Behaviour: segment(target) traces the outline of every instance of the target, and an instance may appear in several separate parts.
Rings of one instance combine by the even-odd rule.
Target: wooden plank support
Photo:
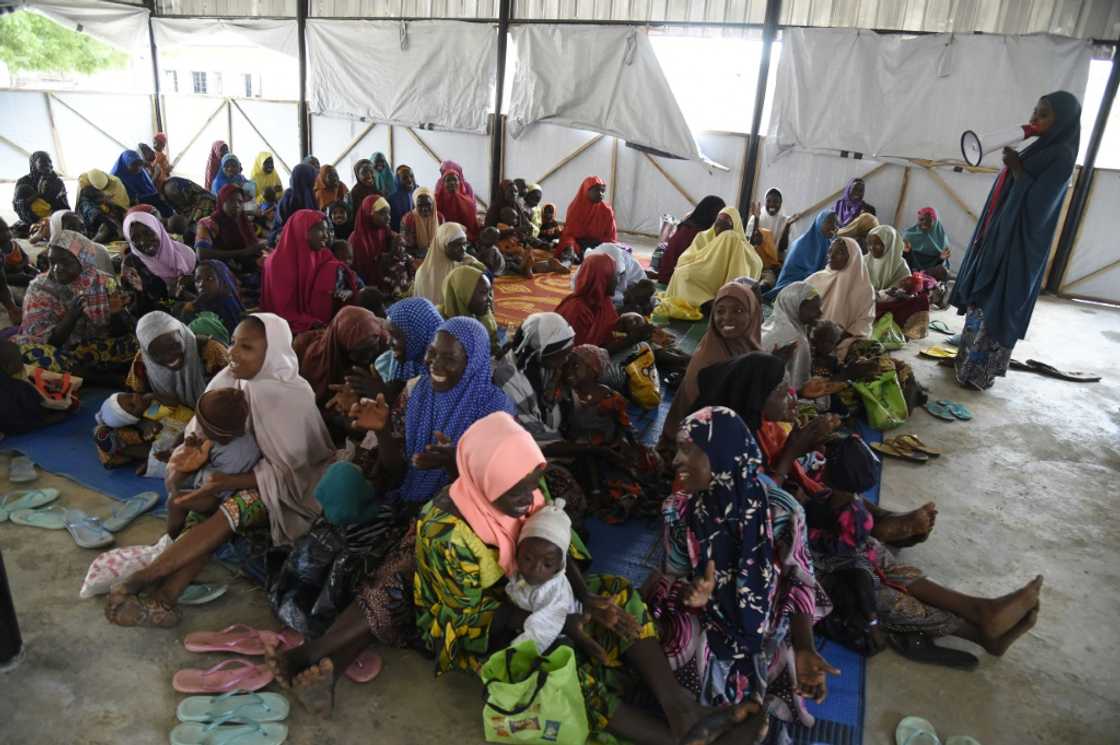
[[[933,168],[927,168],[927,172],[934,181],[954,202],[960,208],[975,222],[979,219],[977,214],[962,200]]]
[[[252,120],[236,100],[231,99],[231,103],[238,110],[254,132],[266,146],[273,157],[290,175],[291,169],[268,140],[255,125]]]
[[[406,131],[425,152],[438,164],[442,163],[443,159],[410,127],[405,127]],[[478,195],[476,189],[475,197],[477,202],[487,209],[489,204]]]
[[[181,149],[178,156],[172,162],[172,171],[176,167],[181,159],[185,154],[196,142],[206,129],[228,104],[228,101],[223,100],[191,138],[188,142],[186,146]]]
[[[44,98],[50,131],[55,152],[55,157],[57,161],[58,173],[61,175],[67,174],[67,170],[64,156],[62,148],[62,142],[55,121],[51,99],[51,95],[44,93]]]
[[[696,200],[692,197],[676,179],[670,174],[651,156],[647,153],[642,154],[654,167],[689,203],[693,208],[697,204]]]
[[[376,121],[369,123],[359,134],[355,136],[338,156],[330,162],[336,167],[340,161],[344,158],[367,136],[370,131],[378,125]]]
[[[788,224],[792,225],[807,215],[815,216],[818,210],[834,200],[843,193],[844,187],[841,188],[824,197],[809,207],[791,216],[788,221]],[[887,167],[888,163],[882,163],[863,174],[857,177],[861,180],[866,180],[883,169]]]
[[[900,225],[901,218],[906,197],[907,196],[911,167],[907,166],[904,170],[899,196],[894,217],[894,221],[892,225],[896,226]]]
[[[615,201],[616,189],[616,185],[618,176],[617,171],[619,147],[619,138],[612,138],[612,145],[609,187],[609,201],[612,205]]]
[[[127,145],[103,129],[83,114],[67,103],[53,94],[47,94],[51,100],[58,103],[70,111],[97,131],[117,144],[124,150],[134,149],[135,145]]]
[[[599,142],[605,137],[602,134],[598,134],[587,141],[583,143],[553,166],[534,182],[543,185],[544,181],[552,176],[585,151]]]
[[[20,153],[26,158],[30,158],[31,153],[20,146],[11,140],[0,134],[0,143],[4,144]]]

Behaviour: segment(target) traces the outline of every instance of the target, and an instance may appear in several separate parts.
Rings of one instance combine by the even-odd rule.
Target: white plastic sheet
[[[202,48],[207,47],[227,48],[258,47],[267,49],[298,59],[298,27],[295,20],[256,19],[234,19],[154,18],[153,23],[157,46]]]
[[[932,35],[913,38],[846,29],[785,29],[770,130],[780,148],[847,150],[879,157],[905,157],[960,160],[959,138],[963,130],[988,131],[1026,122],[1039,96],[1062,89],[1083,98],[1092,51],[1088,41],[1041,35],[1022,36]]]
[[[96,0],[35,0],[27,6],[70,29],[86,33],[129,54],[148,44],[148,9],[141,7],[129,7],[118,3],[100,2]]]
[[[417,127],[479,133],[487,132],[496,77],[497,33],[490,24],[443,21],[403,23],[391,21],[307,20],[309,105],[314,114],[357,118]]]
[[[546,123],[602,133],[682,158],[699,160],[703,157],[670,88],[645,32],[633,28],[572,25],[558,26],[530,25],[513,27],[510,35],[518,56],[506,127],[513,138],[518,138],[533,124]]]

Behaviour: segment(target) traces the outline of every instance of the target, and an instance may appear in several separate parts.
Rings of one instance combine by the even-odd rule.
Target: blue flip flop
[[[955,418],[964,421],[972,420],[973,416],[969,409],[962,404],[947,400],[941,400],[936,403],[945,407],[950,414]]]
[[[181,722],[194,722],[209,723],[219,720],[231,723],[259,723],[283,721],[287,718],[290,710],[289,702],[280,694],[263,692],[249,693],[243,690],[234,690],[221,695],[211,696],[193,696],[185,699],[178,705],[177,716]]]
[[[0,523],[8,520],[11,513],[23,510],[34,510],[53,502],[59,495],[59,490],[51,488],[9,492],[0,497]]]
[[[254,722],[243,725],[225,725],[221,719],[209,724],[190,722],[179,724],[170,732],[170,742],[174,745],[281,745],[286,740],[288,729],[286,725],[278,723],[260,723]]]
[[[64,526],[79,547],[90,549],[102,548],[112,544],[115,540],[112,534],[104,528],[100,520],[78,509],[67,509],[64,514]]]
[[[9,467],[9,481],[13,483],[24,483],[33,481],[39,476],[35,470],[35,465],[28,456],[19,455],[12,457]]]
[[[895,737],[895,745],[941,745],[941,742],[933,726],[929,721],[919,717],[907,716],[900,721],[896,728]]]
[[[952,422],[957,420],[946,405],[944,401],[929,401],[924,407],[929,414],[943,421]]]
[[[25,509],[14,511],[8,517],[13,524],[52,530],[60,530],[66,527],[65,515],[66,509],[56,505],[39,509]]]
[[[202,584],[189,584],[178,598],[177,603],[181,605],[199,605],[211,602],[225,594],[228,588],[228,585]]]
[[[112,516],[102,522],[103,527],[111,533],[116,533],[123,529],[139,516],[151,509],[160,501],[160,495],[155,491],[144,491],[130,498],[113,510]]]

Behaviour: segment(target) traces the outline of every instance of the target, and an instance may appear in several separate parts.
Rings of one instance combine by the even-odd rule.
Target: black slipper
[[[966,652],[936,645],[928,635],[921,633],[902,634],[898,633],[889,633],[887,637],[892,648],[902,656],[910,660],[922,663],[939,665],[951,668],[972,671],[980,664],[978,658]]]
[[[1043,375],[1070,382],[1098,382],[1102,379],[1100,375],[1078,371],[1062,371],[1046,363],[1031,359],[1027,359],[1026,365],[1036,372]]]

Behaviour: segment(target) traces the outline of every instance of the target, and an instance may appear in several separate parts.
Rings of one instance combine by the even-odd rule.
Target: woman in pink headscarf
[[[336,309],[350,299],[345,265],[334,257],[328,246],[329,234],[325,215],[317,210],[301,209],[294,213],[285,225],[276,249],[266,259],[262,272],[261,310],[278,315],[288,321],[293,334],[328,325]]]
[[[457,175],[460,186],[459,191],[473,202],[476,202],[476,195],[471,185],[465,178],[462,168],[457,162],[446,160],[440,163],[440,177],[436,184],[435,193],[437,198],[441,195],[446,188],[444,184],[444,179],[449,172],[453,172]]]
[[[123,259],[121,272],[123,283],[132,290],[134,297],[129,309],[137,317],[162,308],[173,297],[180,278],[192,276],[197,262],[196,254],[190,247],[172,239],[157,216],[148,212],[138,210],[128,212],[123,223],[123,231],[129,245],[129,252]]]

